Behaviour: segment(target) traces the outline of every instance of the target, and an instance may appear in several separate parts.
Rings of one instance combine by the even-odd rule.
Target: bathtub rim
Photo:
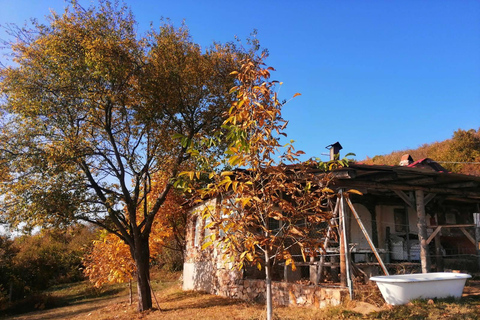
[[[371,282],[372,281],[384,283],[406,283],[421,282],[442,281],[446,281],[468,279],[472,277],[470,274],[464,273],[442,272],[435,272],[431,273],[418,273],[406,274],[383,276],[376,276],[370,277]],[[411,278],[419,275],[427,278],[420,279],[420,278],[417,279]]]

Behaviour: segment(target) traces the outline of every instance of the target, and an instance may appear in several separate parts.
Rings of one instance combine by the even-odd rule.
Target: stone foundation
[[[279,306],[305,306],[321,308],[339,305],[348,295],[347,289],[309,286],[300,284],[284,282],[272,282],[272,296],[273,304]],[[265,280],[247,280],[237,280],[237,284],[231,284],[222,288],[218,288],[214,293],[221,296],[249,301],[264,303],[266,299],[265,296]]]

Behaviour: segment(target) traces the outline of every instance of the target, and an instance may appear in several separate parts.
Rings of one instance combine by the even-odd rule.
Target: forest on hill
[[[410,154],[415,161],[425,158],[429,158],[436,161],[449,171],[457,173],[476,175],[480,175],[480,128],[477,130],[473,129],[465,130],[459,129],[453,133],[452,138],[440,142],[436,142],[422,145],[416,149],[410,149],[395,151],[386,155],[379,155],[360,161],[365,164],[390,165],[398,165],[403,154]]]

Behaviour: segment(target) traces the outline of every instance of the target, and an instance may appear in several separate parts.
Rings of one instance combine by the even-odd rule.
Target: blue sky
[[[277,70],[272,77],[284,83],[280,91],[280,98],[288,99],[297,92],[303,94],[288,103],[283,110],[284,118],[290,121],[287,130],[288,137],[296,141],[297,148],[306,152],[308,157],[317,156],[327,152],[325,146],[338,141],[344,146],[343,152],[354,152],[359,160],[377,155],[450,138],[456,129],[480,128],[480,0],[444,1],[440,0],[422,1],[281,1],[162,1],[127,1],[137,19],[139,34],[148,29],[151,21],[158,27],[161,17],[170,18],[177,27],[184,19],[195,41],[206,48],[214,40],[222,42],[233,40],[235,35],[244,40],[256,28],[261,44],[271,52],[267,62]],[[63,0],[38,1],[16,0],[0,0],[0,23],[11,22],[20,24],[32,17],[42,20],[51,7],[60,12],[66,4]],[[86,7],[91,1],[79,1]]]

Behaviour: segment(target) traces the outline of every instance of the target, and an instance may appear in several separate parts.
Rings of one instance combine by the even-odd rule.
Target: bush
[[[79,225],[66,230],[43,230],[35,235],[25,235],[10,241],[8,249],[11,254],[8,260],[0,258],[0,284],[4,289],[11,288],[13,292],[12,300],[19,300],[34,294],[55,284],[79,281],[83,279],[82,266],[82,258],[86,249],[91,243],[93,236],[93,231],[85,226]],[[5,240],[2,247],[7,248]]]

